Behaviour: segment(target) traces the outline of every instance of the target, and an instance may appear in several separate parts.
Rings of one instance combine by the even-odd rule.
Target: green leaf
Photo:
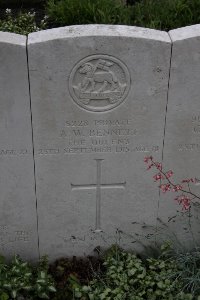
[[[14,298],[15,299],[17,295],[17,291],[16,290],[12,290],[11,293],[12,298]]]
[[[9,299],[9,295],[6,293],[4,292],[0,294],[0,300],[8,300]]]
[[[48,295],[44,292],[45,293],[40,294],[39,297],[43,299],[49,299]]]
[[[39,279],[38,278],[37,283],[41,283],[44,284],[45,283],[45,279]]]
[[[50,292],[56,292],[56,288],[53,286],[49,286],[48,289]]]
[[[46,276],[46,273],[43,271],[42,272],[41,270],[40,275],[43,280]]]

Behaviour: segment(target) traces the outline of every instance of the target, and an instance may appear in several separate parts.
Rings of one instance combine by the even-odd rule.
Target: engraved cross
[[[125,188],[126,182],[110,184],[104,183],[102,183],[101,179],[102,175],[101,164],[104,159],[95,159],[97,168],[96,171],[96,183],[92,184],[79,184],[81,185],[75,184],[71,184],[72,191],[73,190],[77,190],[92,189],[96,189],[96,227],[95,231],[98,232],[102,231],[101,228],[101,189],[112,188]]]

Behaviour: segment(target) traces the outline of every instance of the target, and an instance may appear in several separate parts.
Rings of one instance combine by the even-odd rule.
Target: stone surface
[[[172,169],[175,173],[172,179],[177,183],[184,179],[194,177],[200,180],[200,162],[199,158],[200,148],[200,100],[199,102],[200,89],[200,24],[171,31],[169,33],[173,43],[172,59],[171,66],[168,107],[167,111],[166,128],[164,152],[164,163],[165,169]],[[198,242],[200,234],[199,226],[199,215],[200,209],[198,201],[193,205],[191,213],[192,217],[188,218],[181,210],[177,203],[173,200],[176,196],[176,193],[168,193],[162,196],[162,200],[160,206],[159,216],[168,224],[168,226],[176,235],[177,242],[181,242],[184,246],[188,247],[194,246],[194,237]],[[200,195],[199,181],[195,185],[191,185],[191,190]]]
[[[31,121],[29,91],[27,67],[26,46],[26,37],[9,33],[0,32],[0,129],[0,168],[1,172],[0,189],[0,253],[5,255],[8,258],[16,253],[27,259],[31,259],[35,260],[38,256],[37,220],[36,215],[36,199],[35,194],[34,171]]]
[[[157,159],[161,159],[163,141],[168,82],[171,42],[167,33],[147,29],[123,26],[90,25],[67,27],[29,34],[28,45],[33,121],[33,131],[35,152],[39,226],[39,241],[41,254],[48,254],[51,259],[65,255],[73,255],[94,254],[93,250],[119,242],[122,247],[132,248],[144,242],[146,233],[140,226],[144,221],[155,228],[159,197],[158,192],[146,173],[143,158],[152,152]]]

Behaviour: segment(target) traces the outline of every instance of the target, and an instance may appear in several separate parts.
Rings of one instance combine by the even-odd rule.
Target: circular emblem
[[[128,93],[130,86],[130,77],[129,72],[126,66],[118,59],[114,57],[106,55],[94,55],[86,58],[77,63],[73,69],[70,75],[69,82],[69,87],[70,93],[73,99],[78,105],[87,110],[95,112],[101,112],[113,109],[122,103],[125,99]]]

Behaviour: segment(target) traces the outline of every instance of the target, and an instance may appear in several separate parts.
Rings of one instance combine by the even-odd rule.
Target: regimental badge
[[[74,101],[81,107],[87,110],[95,112],[101,112],[113,109],[122,103],[125,99],[128,94],[130,86],[130,77],[129,72],[126,66],[118,59],[114,57],[106,55],[94,55],[86,58],[77,63],[73,69],[70,75],[69,83],[69,87],[70,93]]]

